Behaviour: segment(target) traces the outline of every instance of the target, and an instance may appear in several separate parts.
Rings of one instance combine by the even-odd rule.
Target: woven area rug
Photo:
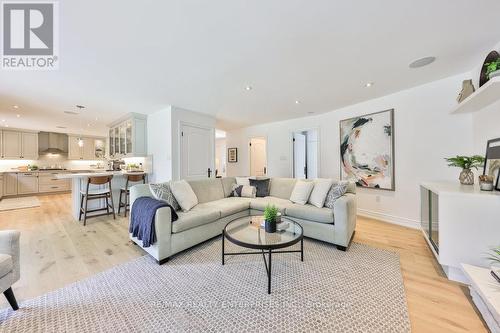
[[[267,277],[262,255],[231,256],[226,259],[226,265],[221,266],[221,242],[217,239],[205,243],[174,257],[161,267],[147,255],[34,299],[23,302],[17,313],[7,308],[0,311],[0,331],[5,332],[232,332],[310,332],[314,331],[333,332],[410,332],[410,326],[398,254],[355,243],[345,253],[328,244],[310,240],[304,241],[305,259],[300,262],[300,254],[273,254],[273,290],[271,295],[267,295]],[[228,251],[242,249],[227,243]]]
[[[38,207],[40,206],[40,202],[38,198],[33,196],[29,196],[27,197],[8,198],[0,200],[0,211],[4,211],[18,209],[30,208],[34,207]]]

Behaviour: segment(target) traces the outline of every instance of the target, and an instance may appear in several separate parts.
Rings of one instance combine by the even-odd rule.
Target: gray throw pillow
[[[270,179],[249,179],[250,186],[252,186],[256,187],[256,197],[264,197],[269,196],[269,187]]]
[[[175,198],[171,190],[169,182],[165,182],[163,183],[153,184],[149,184],[150,189],[155,199],[164,201],[170,205],[177,211],[181,209],[181,208],[179,204]]]
[[[335,201],[346,193],[347,188],[349,183],[346,181],[341,181],[333,184],[330,189],[327,195],[324,206],[333,209]]]

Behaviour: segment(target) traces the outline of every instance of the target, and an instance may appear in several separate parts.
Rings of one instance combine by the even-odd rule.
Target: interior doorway
[[[263,176],[267,175],[267,142],[266,138],[262,137],[255,137],[250,139],[249,148],[250,154],[250,176]]]
[[[226,132],[221,130],[216,129],[215,134],[215,173],[216,177],[226,177],[226,159],[227,161],[226,154]]]
[[[215,139],[214,129],[195,125],[181,123],[180,163],[180,173],[181,179],[190,179],[211,178],[215,177],[214,168],[214,137]]]
[[[292,133],[293,165],[292,164],[293,171],[293,177],[300,179],[313,179],[318,177],[319,171],[319,158],[318,154],[319,140],[318,130],[314,129],[306,130],[296,131]]]

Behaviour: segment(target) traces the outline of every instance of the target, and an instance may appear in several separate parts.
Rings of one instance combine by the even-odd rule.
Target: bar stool
[[[89,177],[87,182],[86,191],[80,191],[81,195],[81,200],[79,218],[80,222],[82,215],[82,213],[84,217],[83,224],[85,227],[87,217],[89,218],[94,217],[106,215],[110,215],[110,207],[114,219],[116,219],[114,208],[113,200],[111,183],[112,175],[107,176],[103,176]],[[105,199],[106,203],[106,208],[101,208],[89,210],[88,207],[88,200],[96,200],[99,199]],[[92,185],[103,185],[108,184],[107,188],[93,190],[89,190],[89,186]],[[106,209],[106,213],[99,214],[95,214],[87,216],[87,214],[93,212],[102,211]]]
[[[127,212],[129,209],[129,198],[130,194],[129,185],[130,182],[134,183],[141,182],[141,180],[144,185],[146,182],[146,176],[145,172],[140,174],[127,174],[126,177],[127,177],[125,187],[120,189],[119,205],[118,210],[118,214],[120,214],[121,207],[125,207],[125,215],[123,216],[127,217]],[[122,195],[124,195],[125,202],[122,202]]]

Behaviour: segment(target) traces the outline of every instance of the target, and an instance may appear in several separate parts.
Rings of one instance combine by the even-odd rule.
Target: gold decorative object
[[[474,84],[473,86],[472,80],[468,79],[470,80],[464,80],[462,84],[462,89],[457,98],[457,102],[460,103],[465,99],[474,93],[475,91]]]

